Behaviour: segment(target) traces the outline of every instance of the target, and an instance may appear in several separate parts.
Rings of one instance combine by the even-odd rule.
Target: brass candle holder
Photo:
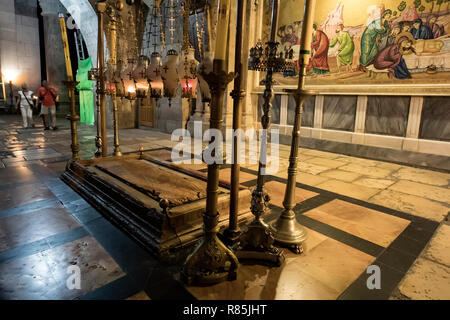
[[[114,75],[116,73],[117,65],[117,28],[118,14],[116,10],[122,10],[120,6],[116,6],[116,9],[110,6],[109,6],[107,11],[110,19],[108,26],[110,37],[111,52],[110,53],[111,64],[114,70],[113,71]],[[118,105],[117,98],[117,82],[114,83],[114,88],[111,93],[111,98],[113,105],[113,119],[114,141],[114,149],[113,156],[123,156],[120,150],[119,133]]]
[[[234,88],[230,95],[233,97],[233,131],[236,132],[241,129],[242,115],[242,102],[246,94],[247,77],[243,67],[243,57],[242,50],[244,43],[244,32],[243,28],[244,24],[244,18],[246,10],[246,0],[238,0],[236,37],[235,60],[235,73],[237,76],[234,81]],[[229,226],[224,232],[224,240],[229,245],[234,245],[238,241],[241,231],[238,225],[239,197],[239,193],[240,181],[239,177],[240,173],[240,164],[238,163],[239,153],[240,136],[235,136],[233,142],[233,163],[231,167],[230,211],[229,212]]]
[[[67,33],[66,26],[66,22],[63,14],[59,13],[59,19],[62,39],[64,51],[65,60],[67,76],[67,81],[63,81],[67,88],[70,101],[70,114],[66,118],[70,120],[71,126],[71,144],[72,156],[71,161],[75,161],[79,160],[79,149],[77,127],[77,122],[80,118],[76,112],[75,95],[75,89],[78,83],[78,82],[74,80],[71,63]]]
[[[292,68],[293,64],[282,56],[277,54],[277,50],[279,43],[275,42],[279,7],[279,0],[274,0],[272,4],[272,14],[270,38],[264,50],[261,43],[250,50],[249,70],[262,71],[266,71],[266,76],[263,82],[265,87],[264,93],[263,114],[261,122],[264,132],[262,136],[257,183],[256,189],[252,192],[251,209],[251,213],[255,216],[254,220],[247,225],[247,229],[241,236],[235,248],[239,260],[251,260],[257,262],[268,263],[280,266],[284,263],[285,258],[282,252],[274,246],[274,238],[268,226],[263,220],[262,216],[266,213],[269,208],[270,197],[264,186],[265,182],[265,173],[267,153],[267,132],[270,128],[273,93],[273,73],[285,71],[288,68]]]
[[[182,274],[182,279],[189,285],[209,285],[228,280],[235,280],[237,275],[238,261],[233,252],[221,242],[217,236],[218,232],[218,209],[219,175],[220,165],[216,163],[208,164],[207,199],[207,204],[206,211],[204,215],[204,235],[201,241],[195,250],[186,260]],[[213,72],[202,75],[209,85],[212,94],[210,129],[222,130],[223,122],[223,110],[224,94],[228,84],[233,80],[235,74],[226,72],[226,62],[223,60],[214,60],[213,65]],[[214,150],[212,156],[215,157]]]
[[[107,3],[103,1],[96,1],[96,11],[98,19],[98,60],[97,62],[98,68],[92,70],[92,75],[96,77],[97,83],[97,128],[96,145],[97,149],[95,153],[96,157],[107,157],[107,141],[106,118],[106,100],[105,83],[104,48],[104,14],[107,8]]]
[[[276,241],[291,248],[295,253],[299,254],[303,252],[303,244],[307,237],[307,231],[297,222],[294,210],[295,205],[296,179],[300,141],[302,111],[304,101],[311,95],[317,94],[314,92],[304,90],[305,86],[306,68],[309,59],[312,30],[312,23],[314,15],[315,4],[316,0],[306,0],[301,41],[299,65],[300,63],[300,68],[298,85],[298,89],[290,92],[292,92],[296,102],[296,106],[291,148],[289,161],[288,176],[284,201],[283,202],[284,209],[280,217],[270,225],[270,229],[273,234]]]

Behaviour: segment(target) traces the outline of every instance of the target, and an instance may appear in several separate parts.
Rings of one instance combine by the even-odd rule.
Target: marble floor
[[[297,220],[309,231],[304,254],[296,255],[285,248],[286,262],[280,269],[242,263],[238,272],[238,280],[209,287],[185,287],[179,280],[179,266],[169,266],[159,261],[105,219],[83,199],[59,179],[70,156],[70,133],[67,121],[59,118],[58,131],[44,131],[40,128],[23,130],[18,116],[0,115],[0,299],[129,299],[133,300],[164,299],[377,299],[450,299],[450,174],[405,166],[307,149],[300,149],[301,161],[297,178],[296,203]],[[142,146],[161,159],[169,159],[171,149],[177,142],[170,141],[170,136],[154,130],[130,129],[120,131],[122,152],[135,152]],[[271,197],[271,209],[265,218],[269,223],[281,213],[290,147],[280,145],[280,167],[277,173],[267,177],[266,187]],[[95,128],[82,125],[80,129],[81,157],[93,158]],[[369,275],[366,271],[372,264],[381,268],[381,290],[369,290],[366,283]],[[257,166],[250,164],[242,167],[241,183],[250,189],[256,185]],[[67,283],[74,265],[80,269],[80,288],[70,289]],[[221,180],[229,180],[230,166],[224,165],[221,171]],[[206,171],[204,164],[186,165],[193,170]]]

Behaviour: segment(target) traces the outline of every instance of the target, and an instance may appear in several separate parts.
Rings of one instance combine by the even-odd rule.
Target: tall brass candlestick
[[[219,177],[220,165],[215,162],[208,165],[207,194],[207,198],[206,211],[204,215],[204,235],[201,241],[195,250],[186,260],[182,274],[183,280],[189,285],[209,285],[228,280],[235,280],[237,275],[238,261],[234,253],[223,244],[217,236],[218,231],[218,220],[219,216],[218,209]],[[225,59],[219,59],[215,58],[213,62],[213,72],[201,74],[210,87],[212,99],[211,102],[211,111],[210,128],[221,131],[223,126],[223,110],[224,94],[228,84],[233,80],[235,74],[227,72],[227,62],[225,53]],[[220,12],[219,23],[217,33],[222,35],[220,41],[227,41],[227,37],[222,36],[228,34],[229,20],[222,15],[228,15],[229,5],[229,0],[220,4]],[[213,150],[211,156],[215,158],[215,150]],[[211,145],[214,141],[214,135],[211,139]],[[226,43],[224,47],[226,53]],[[221,52],[218,57],[222,57]]]
[[[77,121],[81,118],[76,114],[75,95],[75,89],[78,83],[74,79],[72,69],[70,56],[68,39],[67,37],[66,22],[62,13],[59,16],[61,32],[65,58],[67,77],[67,81],[63,81],[67,88],[70,101],[70,113],[67,117],[71,124],[71,138],[72,142],[71,146],[72,152],[72,156],[71,160],[75,161],[79,159],[79,148],[77,130]]]
[[[242,50],[244,43],[244,32],[243,28],[244,24],[244,19],[246,7],[246,0],[238,0],[238,4],[235,53],[235,73],[237,76],[234,81],[234,89],[231,93],[233,100],[233,127],[234,133],[241,129],[242,109],[242,101],[246,94],[245,90],[247,83],[247,78],[243,66],[243,59]],[[230,211],[229,214],[229,226],[224,233],[225,238],[229,245],[233,245],[237,241],[240,234],[240,230],[238,224],[238,213],[239,209],[238,205],[239,201],[239,186],[240,164],[238,163],[239,157],[239,147],[242,137],[239,135],[235,135],[233,142],[233,163],[231,169]]]
[[[114,156],[123,156],[120,150],[119,135],[119,128],[117,94],[117,83],[115,83],[114,89],[112,92],[111,97],[113,104],[113,111],[114,143]],[[111,54],[110,52],[112,64],[115,74],[117,66],[117,20],[116,13],[112,8],[111,10],[109,28],[110,33],[111,49]]]
[[[273,0],[270,39],[265,50],[268,52],[266,77],[264,81],[265,87],[264,94],[263,115],[261,121],[262,127],[264,131],[261,144],[257,184],[252,194],[251,207],[252,214],[255,216],[254,220],[247,225],[248,230],[242,234],[236,248],[236,254],[240,260],[246,259],[266,263],[271,263],[280,266],[284,263],[285,258],[282,252],[273,245],[274,239],[269,229],[268,225],[264,222],[262,217],[266,212],[269,206],[270,198],[264,186],[265,180],[265,173],[267,154],[267,133],[271,124],[271,115],[273,92],[273,73],[277,66],[277,52],[276,31],[278,19],[279,4],[279,0]]]
[[[204,235],[199,245],[195,250],[188,258],[185,264],[182,276],[185,281],[189,285],[195,285],[212,284],[228,280],[235,280],[238,266],[238,261],[234,253],[223,244],[217,236],[218,231],[218,221],[219,215],[217,206],[218,204],[219,182],[219,163],[208,164],[207,197],[207,204],[206,211],[204,215]],[[234,73],[227,73],[225,60],[214,60],[212,73],[202,75],[207,82],[210,88],[212,97],[211,104],[211,113],[210,128],[221,131],[223,126],[223,110],[224,94],[228,84],[234,77]],[[214,150],[211,155],[215,157]]]
[[[98,149],[97,154],[101,151],[101,156],[106,157],[107,155],[107,142],[106,119],[106,100],[105,91],[104,58],[104,28],[103,26],[104,16],[107,6],[107,2],[97,1],[96,5],[98,18],[98,59],[97,82],[97,131],[96,144]]]
[[[312,24],[314,15],[316,0],[306,0],[305,4],[303,25],[301,38],[300,57],[299,63],[300,65],[298,87],[293,93],[296,102],[296,106],[291,148],[289,161],[288,176],[284,201],[283,203],[284,209],[279,219],[272,223],[270,227],[276,241],[291,247],[295,253],[303,253],[303,248],[302,243],[306,240],[307,236],[306,230],[297,222],[293,208],[295,207],[296,179],[300,141],[301,124],[303,104],[306,98],[315,93],[304,90],[305,84],[306,68],[310,54],[312,34]]]

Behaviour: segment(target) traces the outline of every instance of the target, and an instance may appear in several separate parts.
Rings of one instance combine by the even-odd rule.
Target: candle
[[[67,36],[66,25],[65,19],[63,14],[60,13],[59,16],[62,39],[64,52],[66,65],[66,69],[68,81],[74,81],[73,76],[71,62],[70,56],[69,45]]]
[[[313,28],[313,21],[315,12],[316,0],[305,0],[304,16],[302,30],[301,39],[300,52],[300,56],[306,59],[309,57],[311,49],[312,38]]]
[[[313,21],[315,13],[316,0],[306,0],[304,10],[304,16],[302,28],[300,50],[300,68],[301,68],[298,81],[298,89],[302,91],[305,87],[306,66],[309,60],[311,53],[311,46],[313,35]]]
[[[214,60],[226,60],[226,56],[228,44],[229,17],[230,12],[231,0],[219,0],[219,8],[217,28],[216,35],[216,42],[215,53]]]

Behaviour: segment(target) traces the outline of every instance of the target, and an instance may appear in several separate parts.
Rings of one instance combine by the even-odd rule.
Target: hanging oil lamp
[[[160,53],[156,51],[157,45],[157,29],[159,25],[157,22],[158,15],[162,19],[161,15],[157,13],[160,11],[160,2],[155,2],[155,6],[153,8],[152,21],[151,25],[156,29],[152,31],[150,28],[150,39],[153,33],[154,38],[153,45],[154,49],[150,57],[150,61],[149,65],[147,69],[147,78],[149,83],[150,89],[150,97],[157,99],[164,97],[164,84],[161,73],[162,69],[162,58]]]
[[[134,80],[132,76],[134,68],[135,63],[134,59],[128,59],[128,64],[127,68],[123,71],[121,79],[125,92],[125,98],[132,100],[136,99],[136,85]]]
[[[161,71],[162,65],[162,59],[161,55],[157,52],[153,52],[150,58],[150,64],[147,71],[147,77],[150,84],[150,94],[152,98],[159,98],[163,97],[164,91],[164,83],[162,77]]]
[[[131,77],[135,80],[136,88],[136,92],[137,98],[146,98],[148,94],[149,87],[149,83],[147,77],[147,72],[149,61],[148,57],[144,55],[141,55],[138,60],[138,62],[137,66],[133,72]]]
[[[169,99],[169,107],[171,104],[171,99],[175,98],[177,95],[179,81],[177,71],[177,67],[179,56],[177,52],[173,48],[167,52],[167,59],[166,63],[162,66],[162,77],[164,85],[164,96]]]
[[[181,94],[182,98],[187,98],[191,99],[196,98],[198,92],[196,92],[198,83],[197,72],[198,61],[195,58],[195,50],[192,46],[190,42],[189,35],[189,14],[190,10],[189,5],[189,1],[186,1],[184,5],[184,19],[183,40],[183,44],[181,56],[177,68],[178,73],[181,86]]]
[[[167,59],[166,63],[162,66],[162,77],[164,85],[164,96],[169,99],[169,108],[171,105],[171,100],[177,96],[179,82],[177,70],[177,66],[179,61],[179,57],[178,53],[174,48],[174,34],[176,30],[175,27],[175,22],[174,13],[175,9],[174,0],[170,0],[169,9],[170,14],[169,21],[169,27],[170,37],[171,49],[167,51]]]

